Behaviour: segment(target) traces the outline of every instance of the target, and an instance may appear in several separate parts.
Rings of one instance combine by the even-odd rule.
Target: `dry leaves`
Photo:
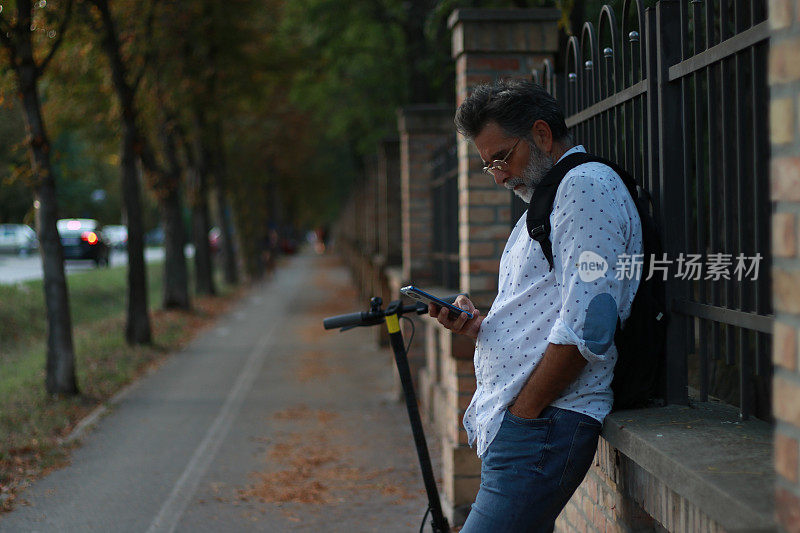
[[[287,434],[272,446],[267,457],[267,471],[252,473],[253,483],[245,489],[239,491],[239,498],[246,501],[255,500],[266,503],[332,504],[355,500],[361,492],[377,493],[400,500],[415,497],[399,481],[394,468],[376,470],[368,469],[355,465],[352,447],[339,443],[336,437],[342,431],[331,424],[337,419],[337,414],[321,410],[313,410],[302,404],[274,414],[275,419],[303,422],[304,430]],[[281,470],[271,470],[269,466],[277,466]]]

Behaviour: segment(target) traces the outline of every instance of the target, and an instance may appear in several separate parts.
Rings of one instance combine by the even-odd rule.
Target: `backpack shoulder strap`
[[[591,156],[591,159],[588,161],[601,163],[611,168],[615,173],[619,175],[626,187],[629,191],[635,202],[639,196],[642,189],[637,184],[634,178],[623,168],[616,163],[610,160],[597,156]]]
[[[588,162],[599,162],[612,168],[622,179],[635,201],[638,195],[635,181],[626,171],[611,161],[583,152],[576,152],[560,160],[544,177],[540,183],[536,185],[526,216],[526,222],[529,235],[540,244],[551,270],[554,266],[552,244],[549,238],[551,228],[549,221],[558,187],[566,174],[575,167]]]

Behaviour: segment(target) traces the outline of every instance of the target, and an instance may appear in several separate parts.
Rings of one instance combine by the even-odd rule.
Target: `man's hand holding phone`
[[[466,310],[472,314],[471,320],[466,313],[454,316],[448,308],[438,306],[432,303],[428,303],[428,309],[430,316],[437,318],[440,324],[453,332],[467,336],[476,339],[483,318],[470,300],[465,295],[459,295],[453,304],[462,309]]]

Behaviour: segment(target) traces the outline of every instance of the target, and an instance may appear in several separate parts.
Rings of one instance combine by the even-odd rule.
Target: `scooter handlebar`
[[[326,330],[362,325],[367,319],[368,312],[357,312],[355,313],[351,313],[325,318],[323,321],[323,325]]]
[[[383,323],[385,314],[382,309],[352,313],[323,318],[323,325],[326,330],[341,328],[347,328],[359,326],[370,326]],[[401,305],[397,307],[391,306],[385,311],[390,313],[403,314],[414,312],[418,314],[423,314],[427,312],[427,305],[421,302],[417,302],[410,305]],[[399,300],[393,304],[400,304]],[[454,300],[457,295],[455,295],[451,298]]]

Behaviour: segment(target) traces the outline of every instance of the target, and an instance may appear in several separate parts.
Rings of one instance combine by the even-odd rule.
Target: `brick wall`
[[[556,531],[567,533],[578,531],[592,533],[663,531],[694,533],[723,533],[723,528],[689,500],[680,496],[664,482],[618,451],[605,440],[601,438],[595,460],[595,464],[573,497],[556,522]]]
[[[379,145],[377,156],[377,217],[376,222],[378,237],[377,253],[374,255],[373,264],[377,278],[378,289],[375,294],[383,299],[386,304],[399,296],[399,289],[393,290],[391,281],[388,268],[401,265],[402,258],[401,203],[399,140],[395,138],[384,139]],[[377,328],[379,344],[383,346],[389,346],[389,336],[386,328]]]
[[[445,142],[454,138],[452,122],[452,108],[444,105],[413,105],[398,110],[398,126],[400,138],[400,164],[402,223],[402,259],[403,277],[421,286],[431,279],[432,272],[430,257],[432,242],[432,201],[430,191],[430,184],[432,177],[430,162],[433,152]]]
[[[363,209],[361,213],[364,233],[364,254],[370,256],[378,252],[379,244],[379,228],[380,224],[379,217],[380,210],[379,195],[378,155],[375,154],[364,158],[364,165],[366,177],[366,182],[362,185],[365,195]]]
[[[400,173],[400,150],[398,138],[384,139],[379,146],[378,155],[378,168],[379,190],[378,194],[379,212],[378,218],[379,228],[379,253],[385,257],[385,263],[389,265],[400,265],[402,260],[401,198]]]
[[[774,367],[773,406],[776,421],[774,444],[776,479],[776,512],[778,521],[786,531],[800,531],[800,478],[798,467],[800,432],[800,370],[798,366],[798,332],[800,328],[800,262],[798,258],[797,231],[800,212],[800,135],[797,128],[800,123],[800,2],[793,0],[771,0],[769,4],[769,22],[772,32],[768,71],[770,90],[770,134],[772,158],[770,175],[771,193],[774,208],[772,222],[773,282],[775,317],[773,356]]]
[[[383,224],[382,213],[381,185],[384,181],[380,171],[378,153],[365,158],[364,162],[367,180],[363,187],[365,196],[363,209],[359,214],[359,222],[364,232],[364,244],[361,252],[365,257],[364,289],[362,295],[365,300],[374,296],[379,296],[386,300],[388,296],[384,290],[385,286],[383,272],[385,260],[380,251],[380,235]],[[388,341],[387,334],[376,327],[376,336],[383,345]]]
[[[398,298],[400,285],[409,283],[422,287],[431,287],[432,271],[431,255],[433,238],[433,206],[431,192],[432,168],[430,164],[433,153],[444,143],[453,141],[455,137],[452,124],[453,110],[449,105],[409,105],[397,111],[399,139],[401,205],[402,223],[402,263],[400,277],[394,276],[393,285]],[[413,316],[417,323],[415,340],[408,355],[412,373],[419,390],[418,371],[425,366],[426,328]],[[404,320],[402,325],[405,338],[409,338],[410,332]],[[423,401],[427,402],[430,395],[422,389]]]

